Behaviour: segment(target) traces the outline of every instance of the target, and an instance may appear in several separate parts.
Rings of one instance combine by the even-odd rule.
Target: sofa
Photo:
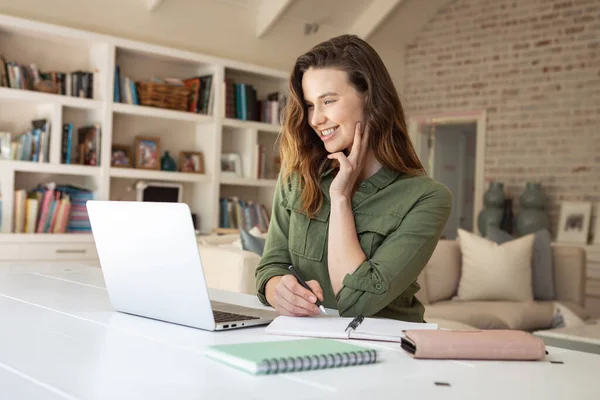
[[[462,256],[459,243],[454,240],[440,240],[437,245],[429,261],[418,280],[421,290],[415,295],[426,307],[425,320],[440,318],[456,321],[482,329],[514,329],[530,331],[551,328],[558,304],[572,312],[580,318],[585,320],[585,289],[586,261],[584,249],[553,244],[552,251],[556,299],[552,301],[467,301],[457,300],[456,296],[460,280]]]
[[[457,241],[449,240],[440,240],[430,260],[418,280],[421,288],[416,297],[426,305],[425,320],[435,322],[444,321],[443,326],[458,329],[478,328],[483,329],[516,329],[530,331],[551,328],[556,312],[556,303],[573,311],[580,318],[585,318],[584,308],[586,263],[584,250],[575,247],[552,245],[556,291],[556,301],[513,302],[507,301],[463,301],[454,299],[456,295],[461,273],[461,250]],[[199,238],[199,251],[203,264],[208,287],[256,295],[254,273],[260,259],[258,255],[249,251],[242,250],[238,235],[212,235]]]

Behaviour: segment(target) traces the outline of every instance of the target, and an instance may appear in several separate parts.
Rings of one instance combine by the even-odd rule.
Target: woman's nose
[[[311,124],[315,127],[320,125],[325,122],[326,119],[324,113],[318,107],[314,107],[311,117]]]

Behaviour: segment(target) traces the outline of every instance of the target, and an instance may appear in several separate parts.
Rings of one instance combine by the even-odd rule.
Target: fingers
[[[360,153],[363,146],[362,145],[362,125],[359,121],[355,126],[354,138],[350,154],[349,156],[354,158],[352,159],[354,159],[359,156],[359,152]]]
[[[318,308],[313,304],[314,309],[309,310],[299,307],[294,304],[289,302],[286,298],[278,298],[276,294],[276,297],[278,306],[278,310],[282,315],[295,316],[311,316],[318,315],[320,312]]]
[[[361,137],[362,143],[362,149],[363,153],[368,147],[368,141],[370,132],[369,131],[368,126],[365,126]]]
[[[319,300],[322,301],[324,301],[322,288],[321,288],[319,283],[316,280],[306,281],[307,284],[316,295]]]
[[[312,303],[316,302],[316,298],[314,294],[309,290],[303,287],[292,275],[288,275],[288,278],[282,279],[284,285],[294,294],[302,298],[308,302]]]
[[[275,299],[279,306],[285,310],[290,315],[305,316],[319,314],[319,309],[314,303],[316,299],[315,295],[305,288],[300,285],[292,275],[285,275],[275,289]]]
[[[330,154],[327,157],[330,159],[335,159],[339,162],[340,166],[340,171],[350,170],[352,169],[352,165],[349,161],[345,154],[342,152],[338,152]]]

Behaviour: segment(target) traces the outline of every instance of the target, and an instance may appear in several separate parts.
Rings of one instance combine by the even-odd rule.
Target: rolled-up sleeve
[[[452,194],[444,185],[436,184],[431,186],[414,204],[395,229],[385,239],[370,259],[365,261],[352,273],[345,276],[342,289],[338,292],[336,299],[340,316],[354,316],[360,314],[367,316],[374,315],[397,298],[416,280],[430,258],[435,248],[450,214],[452,203]]]
[[[265,295],[265,289],[266,283],[273,277],[289,274],[287,267],[291,264],[291,260],[288,245],[288,241],[290,218],[290,211],[285,207],[287,196],[280,175],[275,189],[270,222],[264,250],[258,267],[255,272],[256,285],[259,299],[264,305],[269,305]]]

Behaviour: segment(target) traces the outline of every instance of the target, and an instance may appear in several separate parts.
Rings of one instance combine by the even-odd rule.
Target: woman
[[[321,43],[297,59],[290,80],[290,93],[284,113],[281,143],[282,171],[275,191],[272,216],[264,252],[256,272],[258,297],[265,304],[271,304],[281,315],[310,316],[319,314],[315,295],[301,286],[287,268],[291,263],[326,307],[338,309],[341,316],[371,316],[423,322],[424,307],[414,296],[420,288],[416,280],[432,254],[451,210],[451,195],[446,187],[427,177],[408,137],[402,106],[387,69],[372,47],[356,36],[343,35]]]

